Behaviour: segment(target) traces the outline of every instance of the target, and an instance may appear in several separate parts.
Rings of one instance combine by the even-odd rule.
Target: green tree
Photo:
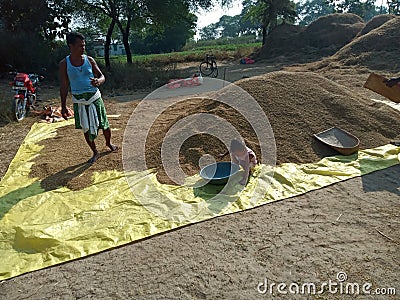
[[[148,24],[147,28],[141,30],[137,30],[133,32],[131,40],[131,47],[135,53],[143,54],[156,53],[170,52],[171,50],[176,51],[180,51],[186,43],[187,40],[193,37],[195,33],[194,29],[196,24],[197,18],[194,14],[187,12],[187,15],[183,14],[172,19],[175,21],[161,24]]]
[[[224,38],[236,37],[240,35],[241,29],[241,25],[240,23],[241,19],[240,15],[233,16],[223,15],[217,23],[213,23],[201,29],[200,36],[202,40],[209,40],[223,37]]]
[[[240,21],[240,32],[245,35],[252,34],[258,35],[261,31],[262,27],[262,23],[260,19],[261,18],[254,18],[251,14],[250,10],[251,10],[253,5],[253,1],[251,0],[245,0],[241,3],[243,7],[240,16],[241,20]]]
[[[220,28],[221,37],[236,37],[239,35],[240,31],[240,15],[233,16],[229,16],[226,15],[222,16],[217,24],[221,29]]]
[[[46,67],[49,71],[57,67],[55,60],[63,56],[65,48],[58,43],[55,37],[62,37],[67,30],[71,17],[72,9],[70,5],[70,1],[58,0],[49,1],[43,0],[0,0],[0,66],[7,64],[11,64],[18,69],[30,72],[40,72],[43,67]],[[49,57],[55,58],[49,60]]]
[[[132,55],[129,40],[132,25],[136,26],[139,30],[145,28],[147,24],[164,24],[175,21],[169,13],[175,12],[185,7],[193,10],[200,7],[207,8],[213,5],[215,1],[209,0],[168,0],[164,1],[156,0],[78,0],[88,8],[96,10],[99,13],[107,15],[111,20],[107,31],[106,40],[106,45],[112,34],[115,25],[119,28],[126,53],[127,63],[132,63]],[[221,5],[225,5],[229,4],[231,0],[218,0]],[[111,65],[105,54],[106,66]],[[108,48],[105,48],[105,52],[108,52]]]
[[[111,42],[111,37],[113,33],[115,25],[119,26],[123,39],[123,41],[127,56],[127,62],[132,64],[132,55],[129,46],[128,40],[130,27],[136,13],[140,14],[140,5],[139,1],[106,0],[101,1],[95,0],[80,0],[80,3],[85,7],[82,9],[88,10],[92,10],[93,12],[105,15],[109,20],[109,24],[107,29],[105,45],[105,65],[110,68],[109,49]]]
[[[303,1],[297,4],[297,13],[300,20],[299,25],[304,26],[308,25],[320,17],[325,15],[334,13],[335,9],[334,5],[327,0],[310,0],[306,1]]]
[[[68,1],[60,0],[49,1],[43,0],[0,0],[0,17],[2,25],[4,31],[12,33],[32,33],[37,34],[48,40],[54,40],[57,36],[61,37],[68,28],[68,24],[71,20],[71,8]]]
[[[263,39],[262,42],[264,46],[268,33],[278,25],[279,19],[281,22],[294,23],[297,16],[296,7],[294,2],[290,0],[253,0],[246,3],[251,5],[247,15],[247,18],[251,20],[260,22],[262,27],[262,35]]]
[[[203,40],[213,40],[218,38],[219,37],[219,33],[217,29],[217,23],[214,23],[204,27],[200,30],[200,39]]]
[[[344,0],[336,4],[336,11],[340,13],[352,13],[356,14],[361,17],[366,21],[370,19],[374,16],[379,14],[380,12],[378,7],[375,7],[375,1],[373,0],[366,0],[365,2],[360,0]]]
[[[390,14],[394,14],[395,15],[400,16],[400,0],[388,0],[389,12]]]

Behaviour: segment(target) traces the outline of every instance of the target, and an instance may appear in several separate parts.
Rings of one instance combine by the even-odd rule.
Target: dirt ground
[[[85,258],[23,275],[0,283],[0,299],[268,299],[276,298],[289,299],[354,299],[352,296],[329,292],[327,288],[319,295],[287,295],[277,292],[278,283],[292,284],[315,283],[317,288],[329,280],[338,283],[337,274],[344,271],[347,275],[347,282],[360,284],[371,283],[371,294],[378,288],[394,288],[400,293],[399,277],[400,273],[400,201],[400,165],[343,182],[290,199],[266,205],[250,210],[217,218],[185,227]],[[1,145],[0,177],[4,175],[10,162],[30,127],[37,119],[31,117],[20,124],[10,123],[0,127]],[[227,62],[220,67],[220,77],[232,82],[240,79],[278,70],[292,63],[282,58],[260,62],[253,65],[239,65],[233,62]],[[147,92],[141,92],[115,96],[104,95],[109,114],[121,114],[121,118],[109,119],[113,129],[122,129],[127,117]],[[328,70],[320,75],[360,93],[367,97],[380,97],[362,88],[366,74],[357,69]],[[106,154],[103,146],[98,147],[105,155],[91,169],[115,168],[118,163],[120,153]],[[58,103],[57,88],[49,86],[42,89],[43,103]],[[395,299],[399,296],[362,295],[356,299]],[[273,296],[269,291],[263,294],[266,278],[269,283],[275,283]],[[122,143],[122,130],[114,130],[113,134],[116,144]],[[73,189],[77,187],[73,179],[63,182],[61,177],[61,183]],[[55,151],[68,142],[59,138],[53,149]],[[81,154],[83,161],[90,157],[90,151]],[[197,69],[195,65],[187,69],[189,73]],[[48,182],[50,188],[59,183]],[[40,174],[45,169],[33,169]],[[75,131],[78,138],[82,135]]]

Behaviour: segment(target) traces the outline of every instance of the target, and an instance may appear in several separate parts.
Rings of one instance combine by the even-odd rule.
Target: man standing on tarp
[[[94,59],[84,54],[85,50],[85,38],[82,34],[75,32],[70,32],[66,37],[68,46],[71,54],[60,62],[60,92],[62,112],[62,116],[67,119],[69,115],[66,104],[66,100],[68,93],[68,88],[71,87],[72,99],[74,108],[75,128],[83,130],[85,139],[92,151],[93,155],[88,162],[93,163],[100,157],[94,141],[98,134],[98,130],[102,129],[107,145],[111,151],[117,151],[119,148],[111,143],[111,133],[103,101],[98,87],[105,82],[105,78]]]

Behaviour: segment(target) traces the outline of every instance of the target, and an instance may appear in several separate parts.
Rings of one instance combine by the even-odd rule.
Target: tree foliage
[[[205,27],[200,31],[200,35],[201,39],[213,39],[223,37],[221,38],[232,37],[236,37],[240,35],[242,30],[241,25],[241,19],[240,15],[234,16],[223,15],[218,22],[209,25]]]
[[[68,1],[60,0],[49,1],[43,0],[0,0],[0,17],[2,25],[4,31],[12,33],[32,33],[37,34],[48,40],[53,40],[57,37],[61,37],[67,29],[68,25],[71,20],[71,8]]]
[[[195,15],[187,11],[186,14],[182,14],[178,17],[172,18],[173,22],[156,24],[150,23],[145,28],[139,29],[141,28],[134,29],[131,39],[131,47],[136,54],[140,54],[161,53],[173,51],[181,51],[187,40],[193,37],[197,19]]]
[[[290,0],[246,0],[246,4],[249,8],[246,18],[251,20],[254,22],[260,22],[261,24],[263,40],[263,44],[265,44],[266,38],[268,33],[272,30],[278,25],[280,21],[286,23],[293,23],[296,19],[297,15],[296,6],[294,2]]]
[[[395,15],[400,16],[400,0],[388,0],[389,12],[390,14],[394,14]]]
[[[120,31],[125,50],[128,63],[132,63],[132,55],[129,42],[132,26],[135,26],[135,31],[145,30],[150,23],[153,28],[166,29],[168,25],[174,22],[183,15],[187,15],[189,11],[199,8],[207,8],[215,3],[211,0],[168,0],[164,1],[154,0],[78,0],[89,9],[95,9],[98,13],[107,15],[110,19],[110,23],[106,35],[105,56],[106,66],[110,65],[109,60],[107,56],[108,50],[107,44],[116,25]],[[225,5],[229,4],[231,0],[219,0],[220,5]]]
[[[329,0],[310,0],[308,1],[303,1],[297,4],[297,13],[299,17],[300,21],[299,20],[299,25],[303,26],[307,25],[311,23],[320,17],[325,15],[330,14],[335,12],[335,8]]]
[[[56,38],[63,37],[68,28],[71,18],[71,10],[70,1],[58,0],[49,1],[45,0],[0,0],[0,68],[3,69],[4,64],[11,64],[18,69],[29,72],[38,72],[44,67],[50,70],[57,67],[57,61],[63,54],[65,47],[59,44]]]
[[[368,0],[364,1],[358,0],[342,0],[335,5],[336,12],[341,13],[352,13],[356,14],[362,18],[366,21],[370,19],[376,15],[380,13],[380,12],[379,8],[375,6],[375,1],[373,0]],[[334,0],[330,0],[331,4],[336,2]]]

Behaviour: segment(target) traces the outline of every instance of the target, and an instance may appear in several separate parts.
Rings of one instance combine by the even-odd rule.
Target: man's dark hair
[[[66,36],[67,46],[68,46],[75,43],[77,39],[79,39],[83,41],[85,39],[84,35],[78,32],[68,32]]]

